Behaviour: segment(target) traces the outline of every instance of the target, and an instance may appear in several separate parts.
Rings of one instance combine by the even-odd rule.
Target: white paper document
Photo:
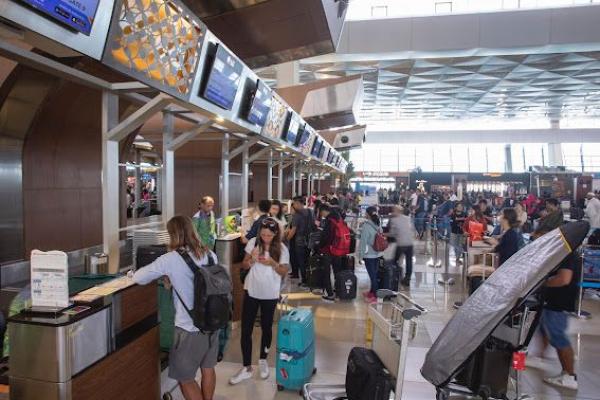
[[[30,268],[31,270],[31,289],[32,307],[45,307],[64,308],[69,306],[68,271],[68,258],[66,253],[59,251],[53,251],[45,252],[37,250],[33,250],[31,254]]]

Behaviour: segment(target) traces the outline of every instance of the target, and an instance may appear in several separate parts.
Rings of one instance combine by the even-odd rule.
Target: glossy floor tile
[[[415,338],[411,341],[408,348],[402,399],[409,400],[435,400],[435,388],[419,374],[426,353],[454,312],[453,303],[464,299],[461,282],[462,266],[457,266],[452,252],[447,272],[456,280],[455,285],[446,287],[437,283],[446,269],[444,264],[440,269],[427,265],[431,257],[432,247],[423,242],[417,242],[415,254],[414,273],[410,288],[403,288],[403,292],[429,311],[419,321]],[[311,307],[315,316],[316,340],[316,361],[317,373],[312,382],[335,384],[344,383],[347,357],[352,347],[365,345],[367,318],[367,307],[360,294],[356,300],[348,302],[324,303],[318,295],[298,291],[292,282],[289,286],[289,305],[296,307]],[[548,367],[542,371],[531,369],[523,372],[520,385],[522,392],[537,400],[600,400],[600,300],[595,296],[587,296],[583,307],[595,316],[589,320],[571,319],[569,332],[576,352],[580,388],[577,393],[558,389],[543,383],[543,378],[560,372],[560,366],[554,352],[550,349],[546,352]],[[224,361],[217,367],[218,381],[215,400],[247,400],[300,399],[298,393],[284,391],[278,393],[274,376],[276,326],[273,330],[274,342],[268,360],[272,370],[270,378],[265,381],[256,378],[235,386],[228,385],[228,378],[241,367],[241,356],[239,330],[234,330]],[[369,280],[364,267],[358,266],[357,271],[360,292],[368,289]],[[540,339],[535,337],[529,350],[539,353]],[[260,328],[254,328],[254,344],[260,343]],[[175,399],[184,399],[177,389],[173,393]],[[258,349],[255,345],[253,360],[257,363]],[[454,395],[452,399],[462,399],[466,397]]]

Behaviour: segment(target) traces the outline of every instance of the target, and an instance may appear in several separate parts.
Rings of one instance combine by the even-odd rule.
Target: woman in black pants
[[[281,236],[278,222],[272,218],[267,218],[262,221],[258,236],[249,241],[245,249],[246,254],[242,266],[249,271],[244,283],[245,294],[242,312],[241,346],[243,357],[243,368],[230,378],[229,382],[233,385],[237,384],[252,377],[252,333],[257,313],[260,307],[262,337],[259,364],[259,374],[262,379],[267,379],[269,375],[269,368],[267,362],[267,357],[272,343],[272,329],[274,314],[280,295],[282,278],[289,272],[289,251],[281,242]]]

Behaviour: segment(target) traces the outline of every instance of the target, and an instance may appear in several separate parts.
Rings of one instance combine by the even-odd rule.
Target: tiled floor
[[[403,400],[435,399],[435,388],[421,377],[420,370],[427,351],[453,313],[452,303],[461,299],[462,291],[458,284],[445,290],[443,286],[434,284],[440,276],[441,270],[426,266],[429,257],[422,243],[418,243],[415,270],[411,287],[407,292],[413,299],[428,309],[428,313],[421,318],[416,337],[409,345],[406,368]],[[304,293],[290,295],[290,303],[295,306],[311,306],[315,314],[317,339],[316,352],[317,373],[312,382],[338,384],[344,383],[347,357],[352,347],[365,345],[367,307],[362,299],[349,302],[323,303],[319,297]],[[586,300],[584,308],[593,314],[594,318],[585,321],[572,318],[570,331],[577,354],[580,389],[577,393],[559,390],[542,383],[542,377],[560,372],[560,365],[551,351],[546,355],[554,359],[549,364],[547,371],[528,370],[523,374],[522,391],[538,400],[600,399],[600,301],[592,298]],[[235,330],[224,360],[217,368],[218,380],[215,400],[245,400],[300,399],[296,392],[277,392],[273,369],[270,378],[266,381],[255,379],[232,387],[227,383],[229,376],[241,368],[241,353],[239,345],[239,330]],[[362,292],[368,285],[368,278],[363,267],[356,270]],[[449,272],[460,282],[460,270],[452,266]],[[530,348],[534,353],[539,347],[539,341],[535,340]],[[177,388],[173,393],[175,399],[184,399]],[[274,350],[269,357],[269,364],[274,367]],[[260,328],[254,334],[256,344],[260,339]],[[255,347],[255,360],[258,356],[258,351]],[[462,397],[451,397],[458,400]]]

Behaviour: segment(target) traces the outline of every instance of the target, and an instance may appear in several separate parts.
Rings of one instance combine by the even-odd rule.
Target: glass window
[[[388,7],[386,6],[372,6],[371,9],[371,17],[376,18],[380,18],[387,17],[388,15]]]
[[[486,172],[505,172],[505,153],[504,144],[487,144],[488,165],[487,163],[488,170]]]

